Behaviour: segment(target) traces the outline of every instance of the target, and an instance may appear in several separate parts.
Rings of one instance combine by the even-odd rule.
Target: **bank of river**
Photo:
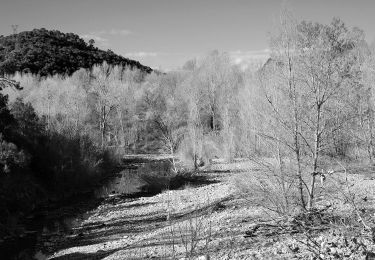
[[[116,196],[132,198],[147,195],[147,193],[143,188],[145,184],[140,178],[146,171],[164,175],[169,173],[169,163],[164,160],[149,158],[139,159],[130,158],[119,168],[119,172],[107,178],[90,191],[83,192],[77,192],[77,194],[65,200],[47,204],[35,210],[19,223],[19,230],[17,234],[4,238],[0,243],[0,247],[1,259],[45,259],[52,251],[56,249],[56,245],[63,243],[67,236],[72,234],[75,227],[87,217],[90,211],[96,208],[102,203]]]

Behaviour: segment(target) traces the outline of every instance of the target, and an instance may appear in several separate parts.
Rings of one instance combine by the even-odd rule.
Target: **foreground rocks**
[[[130,199],[118,195],[109,197],[99,206],[86,214],[84,218],[62,239],[48,244],[52,251],[47,259],[372,259],[373,243],[370,237],[361,236],[354,233],[348,234],[341,232],[339,228],[333,229],[332,224],[337,223],[334,215],[328,206],[309,215],[300,214],[288,219],[283,218],[277,219],[266,213],[262,207],[252,205],[240,194],[231,180],[236,173],[223,171],[217,172],[209,171],[205,173],[209,180],[203,185],[190,185],[178,190],[165,191],[155,196]]]

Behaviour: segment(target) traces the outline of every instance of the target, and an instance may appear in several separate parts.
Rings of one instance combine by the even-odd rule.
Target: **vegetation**
[[[90,68],[94,65],[103,63],[105,61],[112,65],[121,65],[125,67],[136,68],[146,73],[150,73],[152,69],[142,65],[138,62],[115,54],[112,50],[105,51],[95,48],[92,39],[88,44],[77,35],[72,33],[63,33],[57,30],[47,30],[43,28],[41,29],[36,29],[6,36],[0,36],[0,75],[9,74],[13,74],[16,72],[27,72],[44,76],[58,74],[71,74],[81,68]]]
[[[182,71],[165,74],[152,73],[144,77],[143,70],[105,62],[94,66],[90,69],[81,69],[68,76],[55,75],[41,78],[37,75],[19,72],[12,77],[21,84],[23,90],[16,92],[8,92],[12,103],[20,97],[34,109],[45,125],[41,129],[67,137],[87,136],[103,150],[109,149],[118,154],[159,152],[171,154],[174,171],[178,171],[176,157],[180,158],[186,166],[196,170],[211,159],[223,157],[229,161],[235,157],[274,158],[278,165],[274,170],[286,182],[293,182],[296,175],[300,206],[306,210],[314,206],[316,178],[326,174],[330,166],[325,164],[331,157],[372,161],[373,155],[371,88],[371,48],[365,43],[363,33],[357,29],[350,29],[341,21],[335,18],[329,26],[307,22],[295,22],[288,13],[284,13],[281,25],[271,39],[271,57],[266,64],[256,71],[244,71],[231,63],[229,55],[215,51],[204,58],[187,62]],[[95,50],[73,35],[47,31],[42,29],[31,34],[21,33],[18,37],[48,37],[37,41],[47,45],[49,37],[61,37],[68,42]],[[26,113],[12,112],[13,118]],[[11,106],[22,108],[16,102]],[[13,36],[3,38],[10,41]],[[29,143],[22,140],[22,145]],[[33,125],[26,121],[28,127]]]
[[[245,71],[231,63],[229,55],[215,51],[203,58],[187,62],[181,71],[159,74],[110,52],[105,52],[87,44],[76,35],[41,29],[0,38],[0,69],[3,73],[12,74],[11,79],[20,83],[21,89],[14,92],[5,87],[0,96],[0,153],[1,203],[5,211],[2,221],[15,210],[12,205],[26,202],[32,207],[31,199],[46,193],[79,190],[101,177],[110,165],[109,154],[121,156],[132,153],[161,153],[170,155],[173,173],[198,170],[219,157],[230,163],[237,157],[245,157],[257,162],[262,167],[252,180],[240,179],[241,189],[267,209],[285,217],[313,212],[318,205],[318,196],[329,196],[329,190],[321,188],[324,182],[342,170],[342,164],[358,163],[368,165],[374,164],[374,69],[375,51],[364,41],[364,33],[356,28],[350,28],[337,18],[328,25],[295,20],[289,12],[283,12],[280,25],[270,39],[271,58],[255,71]],[[360,210],[351,199],[355,214],[361,217]],[[154,176],[143,176],[151,183],[156,183]],[[168,178],[164,175],[161,181],[165,187]],[[40,46],[29,44],[36,41]]]
[[[101,178],[110,170],[110,161],[104,152],[97,148],[87,137],[78,135],[69,137],[55,131],[46,131],[46,125],[43,119],[39,118],[30,103],[25,103],[19,98],[7,109],[7,97],[1,94],[0,98],[4,101],[1,108],[1,123],[3,130],[0,136],[0,177],[1,181],[0,192],[1,203],[0,230],[1,235],[11,232],[14,227],[9,224],[21,214],[27,213],[42,203],[46,203],[49,200],[59,200],[88,189],[93,184]]]

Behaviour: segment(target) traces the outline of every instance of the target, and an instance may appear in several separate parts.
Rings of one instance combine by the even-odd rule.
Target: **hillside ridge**
[[[66,33],[56,30],[49,30],[41,28],[0,37],[0,75],[13,74],[16,72],[28,72],[42,76],[58,74],[65,74],[70,75],[81,68],[90,68],[94,65],[106,62],[112,65],[121,65],[125,67],[135,68],[147,73],[152,73],[152,68],[142,65],[139,61],[132,60],[116,54],[111,50],[104,51],[94,46],[94,41],[90,40],[88,43],[78,35],[73,33]]]

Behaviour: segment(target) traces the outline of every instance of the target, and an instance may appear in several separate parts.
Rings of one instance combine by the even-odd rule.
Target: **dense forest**
[[[375,51],[365,40],[363,32],[357,28],[350,28],[337,18],[329,24],[295,21],[287,12],[270,39],[271,55],[267,62],[254,70],[243,70],[232,62],[229,54],[214,51],[203,57],[186,62],[182,70],[159,74],[139,64],[88,45],[76,35],[41,29],[0,38],[0,69],[23,88],[5,87],[0,97],[0,163],[1,193],[2,223],[19,208],[19,204],[34,206],[31,202],[47,193],[80,189],[106,173],[117,156],[135,153],[157,153],[168,154],[182,162],[185,168],[194,171],[216,158],[222,158],[229,162],[238,157],[256,159],[269,165],[269,173],[264,175],[279,184],[283,199],[278,206],[285,212],[298,206],[307,211],[315,206],[317,180],[328,174],[337,161],[355,162],[369,165],[374,163],[374,85]],[[171,160],[173,168],[177,174],[180,169],[176,161]]]
[[[105,51],[93,46],[95,41],[91,40],[87,43],[77,35],[72,33],[65,33],[55,30],[47,30],[43,28],[41,29],[36,29],[6,36],[0,36],[0,74],[13,74],[16,72],[25,72],[44,76],[58,74],[65,74],[69,75],[81,68],[90,68],[94,65],[103,63],[104,61],[112,65],[120,65],[124,67],[136,68],[146,73],[150,73],[152,70],[136,61],[125,58],[115,54],[112,50]]]

